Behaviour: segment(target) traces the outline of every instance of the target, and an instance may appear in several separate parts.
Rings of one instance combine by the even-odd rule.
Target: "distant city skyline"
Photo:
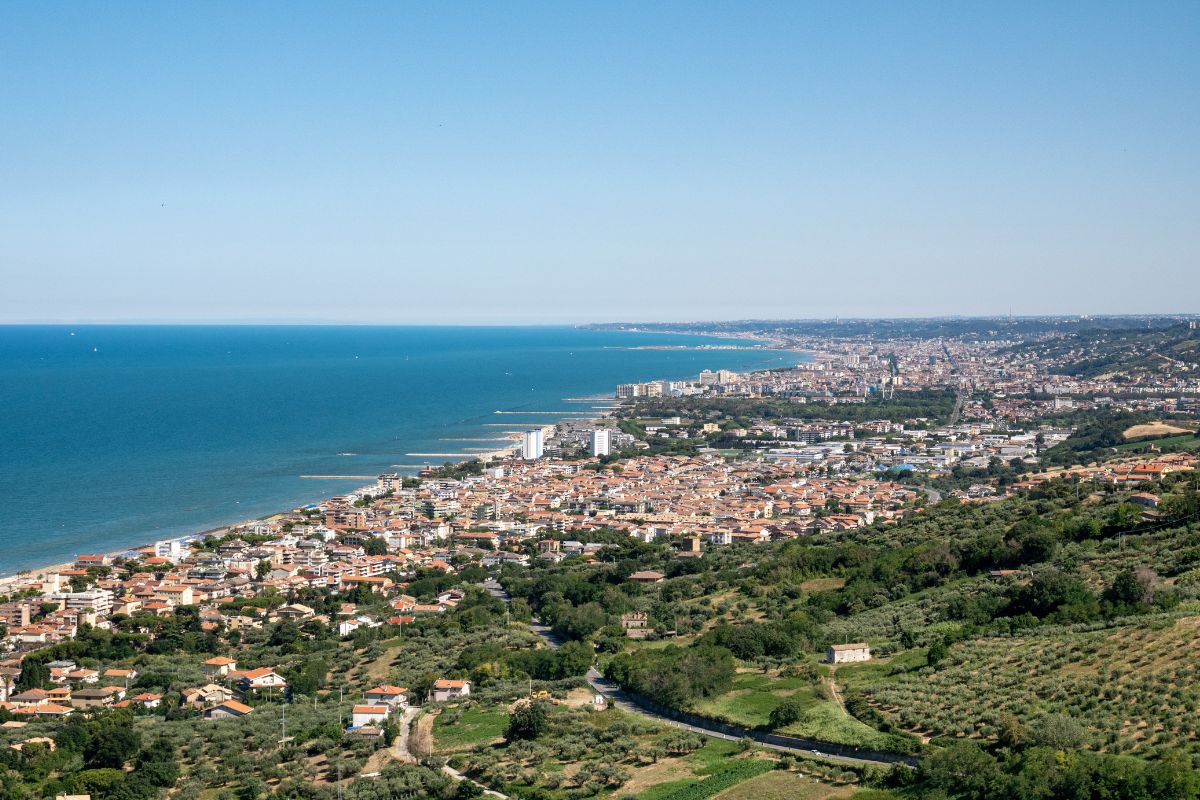
[[[449,7],[394,4],[5,5],[0,16],[0,322],[526,324],[872,317],[1194,313],[1200,282],[1200,4],[1128,3],[962,5],[859,3],[463,4]]]

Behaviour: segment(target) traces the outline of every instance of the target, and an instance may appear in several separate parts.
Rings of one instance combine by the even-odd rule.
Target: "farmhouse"
[[[355,728],[386,722],[388,716],[391,709],[385,706],[357,705],[352,708],[352,727]]]
[[[286,680],[269,667],[265,667],[252,670],[229,672],[229,678],[238,681],[238,686],[243,692],[255,689],[282,688],[286,686]]]
[[[643,638],[651,632],[648,626],[648,615],[644,612],[629,612],[621,615],[621,625],[627,637],[637,639]]]
[[[469,681],[445,679],[439,679],[434,682],[433,689],[433,698],[434,702],[443,702],[457,697],[469,695],[471,687]]]
[[[203,714],[206,719],[219,719],[244,716],[252,712],[253,708],[237,701],[233,700],[228,700],[213,707],[205,710]]]
[[[866,643],[835,644],[828,647],[827,662],[833,664],[868,661],[871,657],[869,645]]]
[[[204,661],[202,665],[204,672],[207,677],[223,677],[236,670],[236,660],[222,656],[217,656]]]
[[[384,705],[392,709],[407,705],[406,688],[389,685],[382,685],[368,690],[365,694],[365,698],[371,705]]]

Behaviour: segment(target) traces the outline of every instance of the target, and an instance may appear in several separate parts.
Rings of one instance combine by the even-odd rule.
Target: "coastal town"
[[[1156,382],[1146,374],[1072,380],[1054,372],[1058,362],[1011,356],[1008,343],[935,340],[878,342],[790,340],[812,357],[792,368],[745,374],[705,370],[692,380],[617,385],[613,395],[622,404],[594,419],[571,418],[525,432],[516,450],[464,471],[453,464],[412,475],[388,473],[356,491],[224,530],[217,535],[166,540],[121,555],[81,554],[72,563],[10,577],[3,588],[10,598],[0,608],[4,648],[16,654],[73,637],[81,626],[107,628],[114,617],[170,614],[180,606],[196,606],[208,626],[258,626],[277,618],[317,619],[347,636],[359,626],[382,626],[389,618],[343,613],[322,619],[303,606],[282,605],[266,616],[250,615],[238,602],[269,590],[284,595],[310,590],[342,595],[361,588],[388,596],[397,621],[454,607],[452,594],[425,604],[403,594],[406,577],[427,569],[452,573],[470,563],[492,571],[506,564],[594,557],[615,534],[646,542],[669,542],[681,558],[700,556],[708,548],[814,536],[903,519],[943,494],[898,476],[946,474],[957,467],[983,471],[996,463],[1017,465],[1026,478],[1000,487],[983,479],[945,494],[966,502],[993,502],[1038,482],[1039,455],[1072,436],[1062,413],[1098,409],[1186,416],[1200,410],[1200,376],[1172,373]],[[1074,466],[1071,475],[1123,486],[1196,466],[1194,452],[1176,452]],[[646,402],[739,400],[783,399],[798,417],[733,415],[706,408],[695,416],[645,417]],[[0,700],[20,715],[70,712],[73,684],[94,695],[99,676],[61,666],[54,674],[58,694],[31,702],[0,685]],[[871,418],[870,408],[905,397],[936,401],[929,416]],[[865,412],[840,419],[805,414],[815,408]],[[155,702],[157,698],[128,699],[110,685],[106,702]],[[4,665],[11,678],[19,669],[19,655]]]
[[[1013,342],[935,339],[788,341],[807,355],[798,365],[759,372],[704,371],[690,379],[621,384],[600,412],[523,430],[512,449],[468,461],[381,474],[369,485],[260,519],[112,554],[79,554],[71,562],[6,577],[0,607],[0,729],[23,759],[59,745],[65,720],[101,722],[113,714],[213,727],[270,716],[270,728],[322,700],[347,756],[316,773],[326,786],[394,764],[430,764],[435,753],[453,754],[454,720],[474,707],[516,718],[520,702],[565,704],[594,712],[617,703],[616,687],[648,693],[626,652],[661,641],[699,646],[734,629],[776,625],[713,592],[716,604],[688,580],[711,572],[758,604],[763,600],[739,582],[801,548],[840,548],[861,534],[863,546],[954,514],[1019,507],[1033,496],[1090,498],[1112,518],[1093,527],[1157,530],[1182,518],[1179,480],[1195,474],[1198,389],[1192,370],[1175,370],[1156,380],[1141,369],[1092,377],[1069,376],[1070,362],[1013,353]],[[871,607],[891,602],[880,587],[868,603],[845,600],[849,623],[828,618],[823,633],[785,634],[821,652],[820,666],[786,646],[792,667],[733,641],[721,645],[767,681],[787,681],[792,669],[815,675],[814,697],[837,696],[836,675],[942,641],[902,627],[910,608],[881,624]],[[769,722],[783,751],[817,757],[814,768],[841,775],[822,758],[885,764],[920,753],[920,736],[884,724],[874,732],[861,721],[890,711],[856,694],[835,713],[861,727],[849,740],[777,711]],[[983,563],[979,592],[1023,592],[1019,557],[1000,553]],[[620,590],[590,601],[596,590],[546,588],[580,573],[608,577]],[[437,780],[471,783],[491,775],[481,761],[458,757]],[[764,735],[735,704],[719,720],[688,718],[706,731],[737,720],[743,740]],[[811,602],[844,586],[845,578],[822,577],[791,590]],[[469,636],[502,637],[504,666],[473,660],[473,649],[493,647]],[[464,636],[469,641],[406,661],[405,648]],[[620,769],[586,788],[600,793],[629,779]],[[1091,578],[1102,588],[1113,578],[1108,555]],[[668,701],[703,714],[703,688],[691,700]],[[616,713],[646,714],[659,707],[649,699]],[[527,698],[513,697],[513,676],[527,676]],[[165,672],[156,652],[178,665]],[[900,581],[897,602],[914,587]]]

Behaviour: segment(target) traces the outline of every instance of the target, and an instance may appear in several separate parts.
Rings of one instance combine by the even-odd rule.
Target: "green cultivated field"
[[[469,749],[475,745],[490,743],[503,735],[508,721],[507,714],[501,709],[491,707],[474,706],[464,709],[450,708],[435,717],[433,726],[434,738],[439,750],[446,751]]]
[[[1186,617],[1165,628],[1164,623],[1132,625],[1090,632],[1048,631],[1017,638],[995,638],[955,644],[945,662],[936,671],[926,668],[895,677],[859,675],[854,683],[864,685],[868,702],[902,728],[930,736],[993,739],[997,737],[1002,715],[1009,714],[1026,725],[1049,713],[1087,721],[1090,740],[1084,745],[1101,751],[1151,756],[1179,747],[1194,755],[1200,754],[1200,722],[1193,713],[1200,700],[1200,617]]]
[[[815,706],[820,702],[815,696],[811,682],[803,678],[775,677],[759,672],[741,672],[734,677],[732,692],[700,702],[695,709],[696,713],[716,718],[725,719],[740,725],[751,727],[766,725],[771,712],[786,697],[797,697],[808,707]]]

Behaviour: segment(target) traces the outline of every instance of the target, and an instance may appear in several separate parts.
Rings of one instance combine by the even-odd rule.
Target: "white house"
[[[457,697],[469,695],[471,687],[469,681],[462,680],[442,679],[434,681],[433,690],[433,700],[436,702],[443,702]]]
[[[238,681],[240,688],[244,691],[256,689],[282,688],[286,686],[286,680],[268,667],[228,673],[230,678]]]
[[[376,706],[383,705],[392,709],[407,706],[406,688],[389,685],[383,685],[367,690],[364,698],[371,704]]]
[[[352,708],[352,727],[357,728],[369,725],[383,724],[387,719],[391,709],[386,706],[357,705]]]
[[[871,657],[869,645],[865,643],[851,643],[847,644],[836,644],[828,647],[827,656],[827,663],[834,664],[869,661]]]
[[[207,677],[222,677],[226,676],[237,669],[236,660],[223,656],[218,656],[205,660],[202,665],[204,672]]]

